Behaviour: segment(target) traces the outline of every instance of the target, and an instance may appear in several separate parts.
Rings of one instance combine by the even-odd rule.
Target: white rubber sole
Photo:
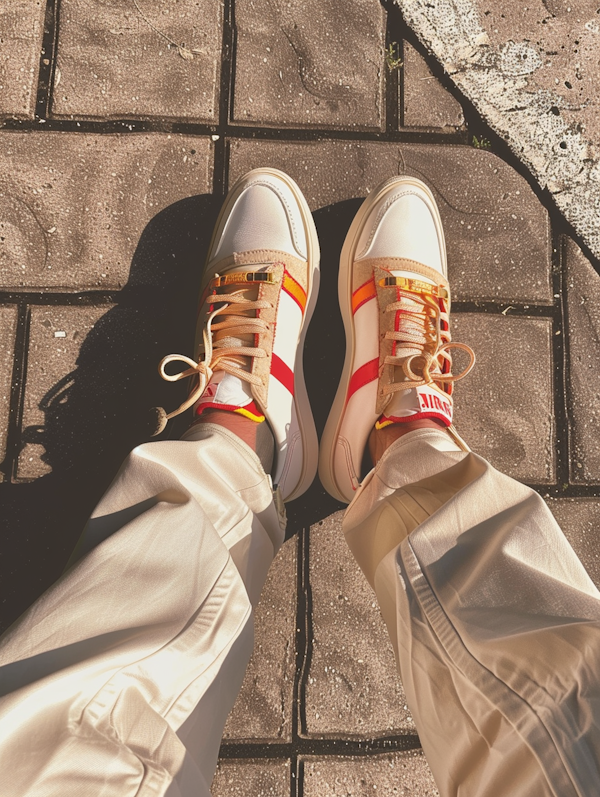
[[[367,220],[375,205],[384,202],[386,195],[397,189],[399,184],[416,186],[426,194],[431,200],[435,224],[445,252],[445,242],[441,220],[433,194],[426,184],[416,178],[408,177],[396,177],[388,180],[381,185],[367,197],[359,209],[351,224],[343,245],[340,260],[338,283],[338,297],[346,338],[346,351],[343,369],[336,395],[326,423],[321,441],[318,470],[320,480],[328,493],[341,502],[350,503],[354,496],[354,492],[348,493],[341,487],[336,478],[334,457],[340,430],[343,421],[349,385],[353,370],[355,351],[355,330],[352,309],[352,270],[356,257],[357,246]],[[447,274],[447,266],[444,258],[444,269]]]
[[[310,487],[317,473],[318,459],[318,439],[313,416],[309,401],[304,377],[303,354],[306,333],[317,302],[320,277],[320,249],[316,230],[310,209],[299,187],[291,177],[279,170],[271,168],[258,168],[247,173],[236,182],[229,193],[217,219],[208,251],[200,292],[201,295],[213,274],[206,270],[217,242],[221,237],[229,214],[239,195],[244,189],[248,178],[263,176],[274,176],[286,184],[294,196],[300,208],[307,244],[307,260],[309,267],[307,290],[307,301],[298,340],[294,371],[294,400],[301,437],[303,459],[300,480],[291,492],[282,498],[288,503],[303,494]]]

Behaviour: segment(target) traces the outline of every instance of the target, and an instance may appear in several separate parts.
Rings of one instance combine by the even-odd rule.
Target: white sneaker
[[[338,288],[340,306],[346,333],[346,356],[340,384],[322,437],[319,464],[320,479],[329,493],[341,501],[350,502],[360,483],[360,467],[371,429],[422,418],[436,418],[448,427],[453,436],[465,446],[452,425],[452,383],[466,375],[476,360],[472,350],[464,344],[452,343],[449,328],[450,292],[448,285],[445,242],[440,216],[432,193],[424,183],[413,177],[398,177],[387,181],[371,193],[360,208],[350,228],[341,253]],[[451,375],[450,347],[462,348],[470,355],[470,365],[458,376]]]
[[[319,278],[319,248],[315,226],[307,203],[296,183],[288,175],[274,169],[254,169],[236,182],[226,198],[214,231],[203,275],[194,359],[172,354],[160,361],[159,372],[169,382],[193,375],[199,379],[187,400],[178,410],[165,416],[165,421],[192,406],[196,420],[208,408],[235,412],[260,423],[266,419],[275,438],[275,459],[271,478],[284,500],[292,500],[307,490],[317,473],[318,441],[304,381],[302,354],[307,327],[316,303]],[[169,362],[182,362],[190,367],[176,375],[166,374],[165,367]]]

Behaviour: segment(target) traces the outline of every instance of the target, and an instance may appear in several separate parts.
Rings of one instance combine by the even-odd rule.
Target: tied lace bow
[[[393,382],[384,386],[382,391],[385,395],[422,386],[440,384],[458,381],[467,375],[475,364],[475,354],[468,345],[451,341],[448,310],[442,308],[442,302],[448,299],[448,293],[442,285],[436,286],[416,280],[390,277],[380,281],[381,287],[395,287],[400,298],[385,307],[385,312],[400,312],[399,329],[385,332],[385,338],[396,342],[396,353],[400,349],[401,353],[384,357],[384,364],[402,368],[406,381]],[[462,349],[469,355],[470,361],[463,371],[456,375],[451,374],[452,358],[448,351],[452,348]]]
[[[198,376],[198,382],[184,402],[174,411],[167,414],[163,408],[157,408],[158,416],[156,435],[163,431],[169,419],[181,414],[195,403],[203,394],[215,371],[219,370],[233,375],[253,385],[260,385],[261,378],[244,369],[244,357],[263,358],[267,356],[265,350],[257,347],[245,345],[238,337],[242,335],[263,333],[269,331],[269,326],[263,319],[243,314],[272,307],[271,303],[263,299],[250,300],[244,296],[245,288],[228,294],[219,294],[215,291],[204,300],[211,306],[218,304],[216,308],[210,310],[203,334],[202,358],[198,362],[184,355],[171,354],[163,358],[159,364],[158,369],[162,378],[172,383],[191,376]],[[166,372],[166,366],[172,362],[181,362],[190,367],[173,375]],[[222,321],[213,323],[217,316],[224,317]],[[219,280],[218,273],[214,279]]]

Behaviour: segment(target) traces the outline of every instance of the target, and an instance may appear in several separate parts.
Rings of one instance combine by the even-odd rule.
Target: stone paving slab
[[[9,419],[11,386],[12,382],[15,338],[17,326],[17,311],[15,307],[3,306],[0,310],[0,462],[4,459],[6,451],[6,439]]]
[[[312,593],[312,655],[305,688],[306,723],[308,734],[324,737],[338,735],[363,739],[386,735],[392,732],[416,733],[398,673],[391,644],[373,592],[349,550],[341,530],[342,512],[338,512],[310,528],[310,582]]]
[[[222,0],[179,0],[175,5],[140,0],[124,3],[120,0],[105,0],[91,9],[88,0],[62,0],[60,8],[57,57],[51,111],[54,117],[94,119],[178,119],[199,122],[211,122],[217,120],[223,5]]]
[[[272,564],[255,613],[254,651],[249,663],[239,695],[225,726],[224,739],[279,742],[291,740],[292,733],[291,718],[296,660],[295,641],[297,593],[296,587],[297,575],[296,539],[290,539],[283,545]]]
[[[167,353],[187,351],[193,336],[198,287],[177,284],[160,287],[156,292],[146,291],[136,300],[136,290],[123,290],[114,305],[35,306],[31,308],[21,435],[22,450],[19,457],[17,475],[20,480],[28,480],[52,472],[58,485],[73,479],[85,480],[92,487],[90,500],[98,500],[124,458],[133,447],[150,439],[155,425],[151,408],[159,406],[176,407],[185,398],[187,385],[176,386],[161,379],[157,371],[158,362]],[[183,433],[188,418],[172,425],[171,434],[175,439]]]
[[[403,42],[402,90],[400,98],[403,110],[401,127],[434,130],[455,130],[464,128],[465,120],[461,105],[431,72],[425,60],[409,42]]]
[[[121,288],[129,278],[132,261],[141,236],[149,222],[162,211],[177,202],[212,190],[212,147],[210,139],[164,134],[99,135],[56,132],[44,133],[3,132],[0,137],[0,282],[5,290],[77,291]],[[137,274],[136,281],[151,281],[151,276]]]
[[[33,119],[35,110],[40,56],[44,29],[45,3],[39,0],[11,0],[0,8],[1,47],[0,52],[0,119],[8,117]]]
[[[221,759],[211,786],[211,797],[290,797],[290,761],[283,759]]]
[[[375,755],[351,758],[317,757],[308,757],[303,760],[304,780],[304,797],[371,797],[375,794],[379,797],[395,797],[399,795],[414,797],[435,797],[439,795],[429,767],[423,753],[418,750],[390,755]]]
[[[576,483],[600,483],[600,389],[598,379],[600,367],[600,307],[598,300],[600,293],[600,277],[575,243],[566,238],[566,268],[568,324],[568,402],[571,425],[570,448],[570,478]]]
[[[586,569],[588,574],[598,588],[600,588],[600,552],[598,544],[598,530],[600,526],[600,500],[596,498],[568,498],[560,499],[550,498],[546,500],[548,505],[568,540]]]
[[[356,197],[364,197],[382,181],[397,174],[406,173],[424,180],[432,187],[439,205],[446,235],[450,279],[455,300],[481,300],[551,304],[553,300],[551,284],[550,231],[548,214],[524,179],[492,153],[464,146],[445,146],[367,142],[326,141],[299,143],[233,140],[231,144],[230,167],[230,184],[250,168],[272,166],[288,172],[299,184],[313,210]],[[323,264],[324,268],[337,268],[337,263]]]
[[[472,372],[455,387],[456,427],[474,451],[489,460],[494,467],[518,480],[539,484],[555,482],[555,430],[552,383],[552,325],[549,319],[463,313],[452,316],[453,339],[470,345],[475,351],[477,362]],[[529,364],[535,362],[535,379],[531,378]],[[459,354],[456,359],[455,373],[460,367]]]
[[[55,416],[56,411],[68,398],[68,389],[71,383],[70,375],[75,371],[80,350],[90,332],[101,317],[109,311],[109,307],[34,307],[31,312],[28,360],[25,382],[25,394],[22,423],[23,446],[18,459],[17,476],[21,479],[33,479],[52,471],[53,460],[61,456],[53,447],[49,453],[48,438],[54,436],[50,427],[58,422]]]
[[[357,0],[341,5],[333,0],[318,1],[312,0],[235,0],[236,50],[233,119],[234,123],[279,127],[341,127],[359,129],[381,129],[384,125],[383,47],[385,39],[385,15],[379,0]]]

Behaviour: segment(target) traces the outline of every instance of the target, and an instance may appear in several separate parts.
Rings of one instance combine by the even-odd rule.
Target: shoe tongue
[[[418,399],[415,390],[401,392],[394,397],[393,401],[399,403],[398,412],[391,412],[400,417],[404,414],[401,410],[413,410],[418,409],[419,405]],[[400,270],[390,270],[389,273],[395,277],[401,277],[429,284],[433,286],[435,282],[429,278],[415,272]],[[395,355],[399,357],[407,357],[413,354],[418,353],[419,349],[407,343],[403,345],[399,342],[396,347]],[[402,300],[405,305],[413,305],[417,311],[423,311],[423,305],[420,301],[413,300],[404,294]],[[399,367],[394,368],[394,381],[405,381],[406,379],[403,370]],[[389,414],[390,407],[386,408],[386,414]]]
[[[198,404],[221,404],[238,407],[243,407],[253,400],[251,389],[251,385],[238,377],[223,371],[217,371],[213,375]]]
[[[420,412],[420,405],[416,388],[411,389],[399,391],[393,394],[392,398],[385,408],[384,413],[386,417],[406,417]]]

